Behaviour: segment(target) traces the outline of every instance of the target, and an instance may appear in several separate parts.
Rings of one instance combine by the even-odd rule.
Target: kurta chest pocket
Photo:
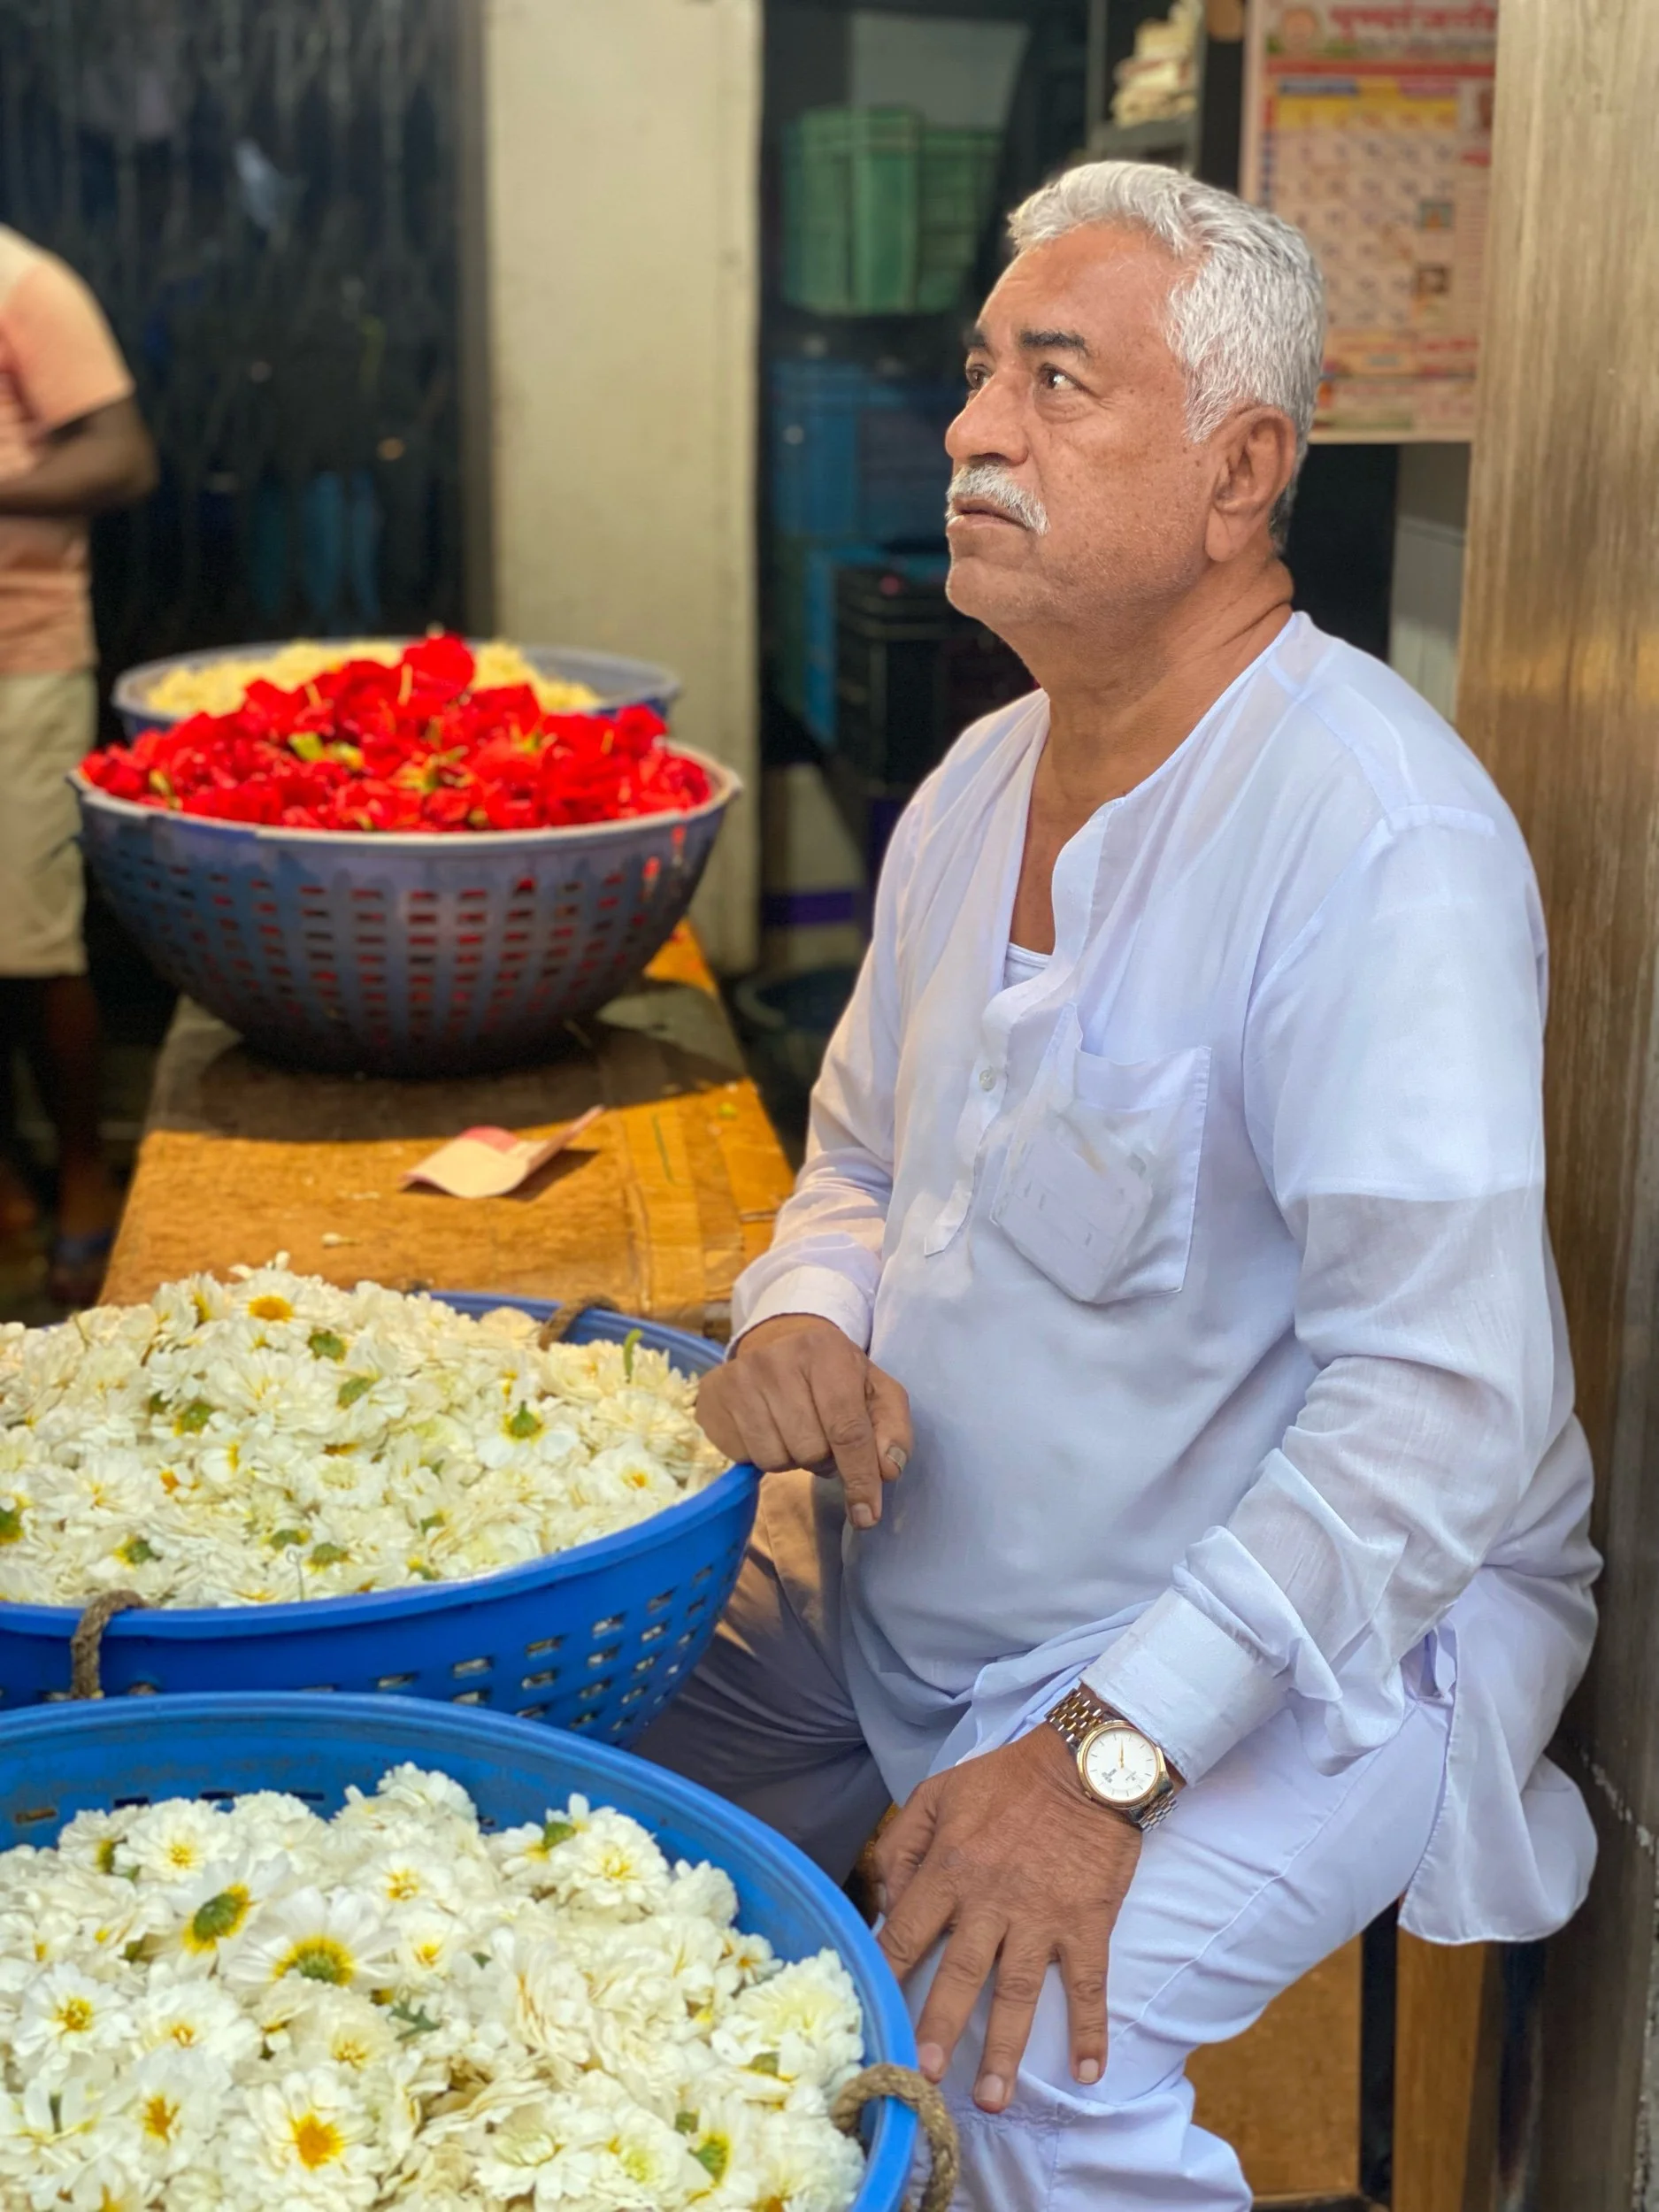
[[[1210,1049],[1197,1047],[1151,1062],[1125,1064],[1084,1052],[1072,1037],[1062,1037],[1018,1120],[991,1212],[992,1220],[1022,1256],[1073,1299],[1094,1304],[1178,1291],[1184,1281],[1191,1242],[1209,1085]]]

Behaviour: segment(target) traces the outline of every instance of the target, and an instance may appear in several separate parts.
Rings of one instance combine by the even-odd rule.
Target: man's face
[[[1133,229],[1088,226],[1021,255],[988,298],[967,360],[968,399],[945,440],[956,469],[948,534],[953,560],[948,590],[952,603],[1013,643],[1181,595],[1203,573],[1205,526],[1213,490],[1212,458],[1187,438],[1185,378],[1164,334],[1175,263],[1157,244]]]

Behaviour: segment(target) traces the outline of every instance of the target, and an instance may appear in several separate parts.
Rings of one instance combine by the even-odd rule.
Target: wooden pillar
[[[1502,0],[1480,414],[1474,449],[1458,721],[1517,813],[1538,866],[1551,931],[1553,985],[1547,1083],[1551,1218],[1571,1327],[1581,1409],[1597,1464],[1603,1627],[1591,1677],[1570,1715],[1560,1753],[1587,1793],[1603,1854],[1589,1908],[1554,1947],[1546,1993],[1541,2212],[1623,2212],[1659,2203],[1652,2151],[1656,2010],[1655,1832],[1659,1830],[1659,1389],[1654,1388],[1659,1257],[1659,1024],[1654,1019],[1659,926],[1659,218],[1651,154],[1659,102],[1659,6],[1655,0]]]

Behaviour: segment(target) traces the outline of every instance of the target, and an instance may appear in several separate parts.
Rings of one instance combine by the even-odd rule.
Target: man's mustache
[[[953,518],[963,502],[972,501],[990,506],[1037,535],[1046,534],[1049,526],[1046,510],[1041,501],[1018,483],[1003,466],[992,461],[965,465],[952,475],[948,495],[947,519]]]

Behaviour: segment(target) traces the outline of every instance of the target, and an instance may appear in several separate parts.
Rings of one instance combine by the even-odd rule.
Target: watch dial
[[[1126,1728],[1110,1728],[1094,1736],[1085,1754],[1085,1770],[1091,1787],[1100,1797],[1115,1805],[1133,1805],[1145,1799],[1156,1788],[1160,1776],[1155,1746],[1137,1730]]]

